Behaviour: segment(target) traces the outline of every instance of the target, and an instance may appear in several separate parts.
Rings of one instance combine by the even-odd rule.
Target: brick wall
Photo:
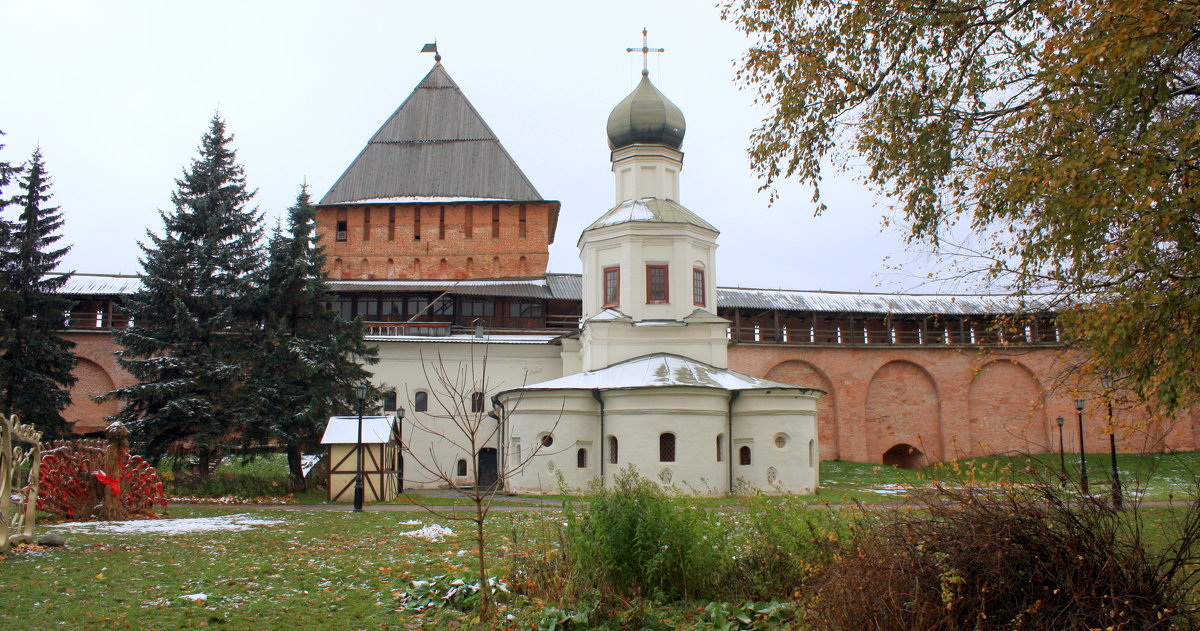
[[[75,343],[74,353],[79,357],[79,362],[73,373],[78,380],[72,391],[72,402],[62,415],[68,422],[75,422],[74,431],[82,433],[103,429],[108,425],[104,418],[119,411],[120,403],[115,401],[96,403],[89,397],[106,393],[117,387],[122,387],[133,383],[132,377],[117,365],[114,353],[117,349],[111,334],[106,331],[91,332],[68,332],[60,334]]]
[[[545,275],[548,258],[548,247],[553,239],[559,203],[551,201],[518,203],[384,204],[349,206],[323,206],[318,208],[318,231],[327,255],[326,276],[333,279],[450,279],[527,277]],[[345,221],[345,241],[336,240],[338,221]]]
[[[1073,399],[1080,395],[1087,401],[1084,412],[1084,443],[1089,453],[1106,450],[1109,441],[1107,409],[1101,394],[1087,388],[1080,394],[1063,377],[1071,355],[1057,348],[986,349],[962,347],[831,347],[741,343],[729,348],[731,370],[830,392],[818,411],[821,458],[881,463],[885,452],[899,444],[909,444],[921,450],[930,460],[1015,452],[1041,453],[1058,451],[1057,415],[1065,417],[1064,442],[1067,453],[1078,453],[1079,443]],[[1166,422],[1147,424],[1141,411],[1118,402],[1114,407],[1119,451],[1191,450],[1200,448],[1200,410],[1192,410]]]

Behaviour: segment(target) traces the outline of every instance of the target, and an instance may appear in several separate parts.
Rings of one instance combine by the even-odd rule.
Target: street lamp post
[[[363,409],[369,386],[365,383],[360,383],[354,387],[354,392],[358,405],[358,419],[356,453],[356,472],[354,496],[354,512],[363,512],[364,499],[362,437]]]
[[[1064,447],[1063,434],[1064,418],[1059,415],[1056,419],[1060,441],[1060,479],[1065,483],[1066,477]]]
[[[1110,429],[1110,449],[1112,472],[1112,496],[1114,509],[1121,510],[1123,506],[1122,488],[1120,482],[1115,441],[1115,427],[1113,422],[1112,392],[1114,381],[1110,375],[1103,375],[1100,380],[1106,391],[1109,431]]]
[[[1089,494],[1089,489],[1087,471],[1086,465],[1082,415],[1085,403],[1084,399],[1075,399],[1074,404],[1077,411],[1081,460],[1080,464],[1081,474],[1081,490],[1084,495]]]

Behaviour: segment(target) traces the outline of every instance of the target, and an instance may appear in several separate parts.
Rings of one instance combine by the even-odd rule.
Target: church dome
[[[677,149],[681,147],[685,132],[686,124],[681,110],[661,93],[650,81],[644,72],[640,83],[630,94],[615,107],[608,118],[607,131],[610,149],[615,150],[635,144],[657,144]]]

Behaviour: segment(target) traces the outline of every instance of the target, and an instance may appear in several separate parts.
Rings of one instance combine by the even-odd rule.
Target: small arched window
[[[752,460],[751,453],[751,448],[748,446],[743,446],[739,448],[739,465],[751,465]]]
[[[423,391],[417,391],[414,396],[414,407],[415,411],[422,412],[428,411],[428,393]]]
[[[715,441],[716,447],[716,460],[719,462],[723,461],[724,457],[724,434],[718,434]]]
[[[618,439],[614,436],[608,436],[609,458],[609,462],[612,464],[618,464]]]
[[[484,392],[474,392],[471,396],[471,413],[477,413],[482,412],[484,408]]]
[[[394,392],[388,392],[384,394],[383,403],[383,407],[384,411],[395,411],[397,408],[397,394]]]
[[[815,445],[814,440],[810,439],[808,446],[808,450],[809,466],[815,466],[816,462]]]
[[[676,436],[672,433],[667,432],[660,435],[660,462],[674,462],[676,459]]]
[[[456,476],[463,477],[467,476],[467,463],[465,459],[459,459],[456,464]]]
[[[577,467],[582,469],[583,468],[587,468],[588,464],[588,452],[586,448],[580,448],[577,452]]]

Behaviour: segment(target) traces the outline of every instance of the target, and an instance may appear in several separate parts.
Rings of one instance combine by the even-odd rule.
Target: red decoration
[[[120,494],[119,484],[117,480],[109,476],[102,470],[98,470],[94,472],[94,474],[99,482],[107,486],[115,496]]]
[[[42,453],[37,509],[69,519],[85,519],[93,516],[97,506],[104,500],[101,488],[92,479],[111,489],[114,495],[119,495],[120,504],[132,515],[154,514],[156,509],[165,509],[167,504],[162,482],[157,473],[141,456],[131,455],[127,456],[119,474],[114,477],[103,471],[108,453],[107,442],[100,440],[59,441]]]

